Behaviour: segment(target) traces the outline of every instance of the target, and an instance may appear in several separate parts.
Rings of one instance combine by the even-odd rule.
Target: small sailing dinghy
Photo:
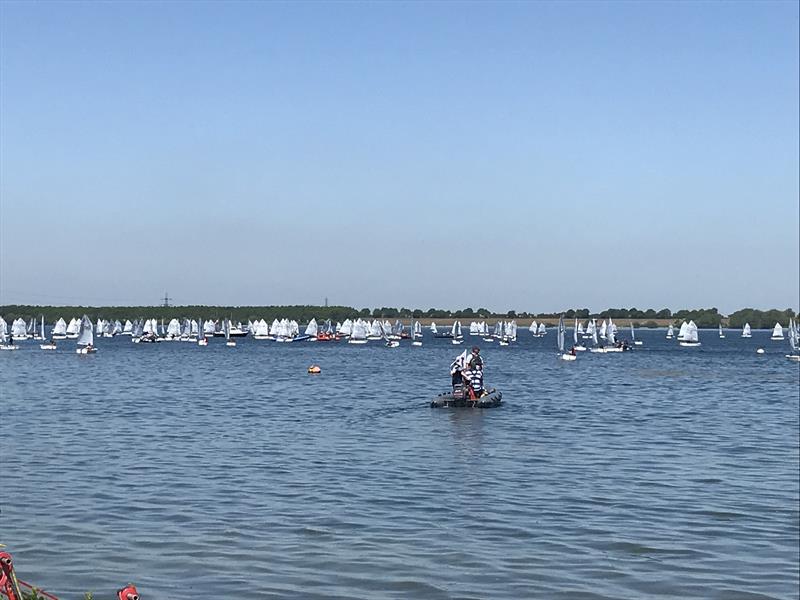
[[[231,324],[230,319],[225,319],[223,323],[223,327],[224,333],[226,340],[226,347],[236,347],[236,342],[231,339]]]
[[[573,333],[573,339],[574,343],[573,348],[574,346],[575,351],[586,351],[586,347],[579,341],[579,335],[582,335],[581,326],[577,318],[575,320],[575,325]]]
[[[87,355],[97,351],[93,344],[94,340],[93,326],[87,315],[84,315],[80,322],[78,333],[76,354]]]
[[[355,344],[362,345],[367,343],[367,327],[365,322],[359,318],[352,326],[352,330],[347,344]]]
[[[693,320],[690,320],[685,329],[682,327],[683,335],[678,337],[680,340],[679,345],[685,347],[695,347],[701,345],[698,335],[698,329]]]
[[[0,350],[10,350],[8,351],[18,350],[18,346],[11,343],[8,337],[7,330],[7,324],[5,320],[0,316]]]
[[[790,318],[789,325],[789,341],[791,349],[791,353],[786,355],[786,358],[793,361],[800,362],[800,340],[798,334],[797,328],[793,319]]]
[[[674,328],[672,324],[670,324],[666,335],[666,339],[673,339],[674,337]]]
[[[741,336],[743,338],[750,338],[752,337],[751,330],[749,323],[745,323]]]
[[[575,361],[577,357],[572,352],[568,353],[564,353],[565,335],[565,327],[563,317],[561,314],[558,325],[557,342],[559,351],[558,358],[564,361]]]
[[[726,336],[723,329],[722,323],[720,321],[719,328],[719,338],[721,339],[725,339]]]
[[[461,330],[461,321],[455,321],[452,326],[451,333],[452,338],[451,343],[455,345],[459,345],[463,343],[463,338]]]
[[[202,318],[199,322],[198,333],[198,337],[197,344],[200,346],[208,346],[208,340],[206,337],[206,329]]]
[[[411,328],[412,330],[412,346],[422,346],[423,342],[422,341],[423,334],[422,333],[422,328],[419,321],[414,321]]]
[[[632,321],[630,321],[631,337],[631,339],[634,345],[642,345],[643,342],[640,340],[636,340],[635,335],[635,329]]]
[[[40,337],[36,337],[33,339],[41,339],[44,343],[40,344],[40,350],[56,350],[57,348],[56,344],[54,340],[46,341],[45,328],[45,322],[44,317],[42,314],[40,324]]]
[[[785,338],[783,333],[783,329],[779,322],[777,322],[774,328],[770,339],[774,341],[783,341]]]

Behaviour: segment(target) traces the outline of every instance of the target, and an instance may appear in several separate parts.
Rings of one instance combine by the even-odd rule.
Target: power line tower
[[[161,306],[165,308],[169,308],[171,305],[171,300],[173,299],[169,298],[167,291],[166,293],[165,291],[165,295],[162,302]]]

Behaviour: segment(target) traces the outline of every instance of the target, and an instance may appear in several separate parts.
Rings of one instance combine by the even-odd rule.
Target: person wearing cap
[[[471,354],[467,361],[467,369],[473,370],[476,368],[480,368],[482,371],[483,365],[483,361],[480,355],[480,348],[477,346],[472,346]]]

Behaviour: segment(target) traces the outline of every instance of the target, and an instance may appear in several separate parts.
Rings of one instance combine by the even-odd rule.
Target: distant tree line
[[[656,320],[666,320],[678,324],[684,320],[693,320],[701,328],[718,326],[721,322],[730,327],[740,328],[747,322],[754,328],[770,328],[778,321],[785,326],[796,313],[791,309],[781,310],[775,309],[764,311],[748,308],[734,312],[726,319],[714,308],[680,310],[674,313],[665,308],[657,311],[653,309],[641,310],[634,308],[610,308],[594,314],[588,308],[570,309],[556,313],[517,312],[512,310],[502,313],[494,313],[485,308],[454,310],[431,308],[425,310],[419,309],[387,307],[358,309],[345,306],[288,305],[282,306],[205,306],[199,305],[177,306],[108,306],[104,307],[68,306],[0,305],[0,313],[8,321],[21,317],[27,320],[43,316],[49,324],[62,317],[67,320],[86,314],[93,320],[99,318],[115,320],[150,318],[169,320],[173,318],[214,319],[230,318],[233,322],[260,319],[270,320],[285,318],[306,322],[310,319],[340,321],[350,318],[415,319],[456,319],[475,320],[498,319],[558,319],[562,313],[569,320],[577,318],[583,320],[591,318],[605,319],[632,320],[636,326],[657,327]]]

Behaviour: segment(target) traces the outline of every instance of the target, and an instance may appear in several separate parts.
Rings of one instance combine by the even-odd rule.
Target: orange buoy
[[[308,367],[308,373],[311,374],[317,374],[321,373],[321,368],[316,365],[312,365]]]

